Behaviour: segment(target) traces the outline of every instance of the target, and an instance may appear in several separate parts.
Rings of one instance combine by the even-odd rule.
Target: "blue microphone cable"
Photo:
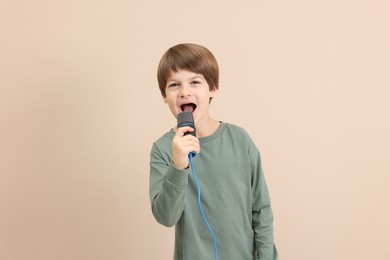
[[[196,154],[194,152],[190,152],[189,155],[189,159],[193,176],[194,179],[196,183],[198,192],[198,203],[200,211],[202,215],[204,221],[206,225],[208,230],[212,236],[214,241],[214,246],[215,260],[218,260],[218,256],[217,241],[216,237],[213,232],[208,222],[202,207],[201,198],[200,196],[201,194],[200,186],[196,176],[196,172],[195,171],[193,162],[193,158]]]

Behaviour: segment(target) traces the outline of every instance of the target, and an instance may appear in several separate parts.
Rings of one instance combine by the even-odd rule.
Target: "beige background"
[[[151,215],[148,193],[149,152],[153,141],[176,123],[162,100],[157,87],[156,66],[163,52],[172,45],[183,42],[194,42],[207,46],[219,60],[221,72],[220,92],[213,102],[211,113],[216,119],[237,124],[246,128],[262,152],[265,172],[272,198],[275,217],[275,238],[282,260],[343,260],[390,259],[389,239],[390,231],[390,137],[389,106],[390,88],[390,2],[386,0],[276,1],[188,1],[184,0],[154,1],[21,1],[1,0],[0,6],[0,260],[87,260],[172,259],[173,231],[158,224]]]

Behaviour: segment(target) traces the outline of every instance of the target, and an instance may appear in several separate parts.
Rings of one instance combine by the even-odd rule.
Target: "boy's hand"
[[[199,153],[200,149],[199,139],[192,135],[188,135],[184,136],[185,132],[192,132],[195,130],[192,128],[187,126],[178,128],[174,137],[172,141],[172,162],[176,168],[182,170],[188,167],[189,163],[188,155],[190,152],[194,152]]]

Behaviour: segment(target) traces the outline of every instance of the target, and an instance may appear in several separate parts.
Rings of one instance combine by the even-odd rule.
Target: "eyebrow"
[[[190,80],[199,79],[204,80],[204,77],[202,75],[198,75],[198,76],[191,77]],[[177,79],[173,78],[169,78],[168,77],[167,82],[174,81],[179,81]]]

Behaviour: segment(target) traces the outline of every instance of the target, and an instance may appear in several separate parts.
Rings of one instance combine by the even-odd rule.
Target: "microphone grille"
[[[180,113],[179,113],[177,117],[178,126],[180,127],[181,125],[190,123],[194,124],[194,120],[191,112],[187,111],[185,111]]]

